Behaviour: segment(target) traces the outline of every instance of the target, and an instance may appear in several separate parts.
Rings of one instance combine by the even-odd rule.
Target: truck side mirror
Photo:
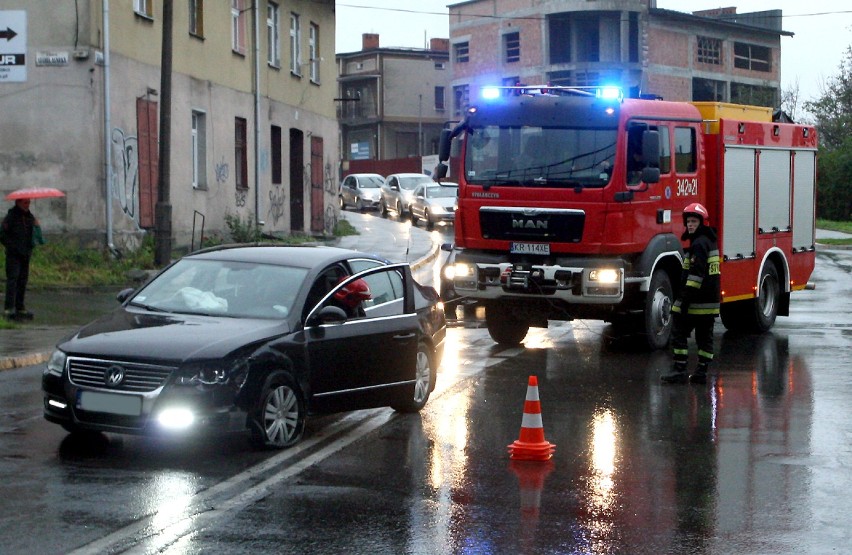
[[[433,173],[433,177],[436,181],[442,179],[446,177],[448,173],[448,165],[443,163],[439,163],[435,168]]]
[[[658,183],[660,179],[660,169],[657,167],[646,167],[642,169],[641,179],[645,184],[649,184]]]
[[[451,152],[452,136],[452,130],[448,129],[442,129],[440,135],[439,150],[438,154],[439,158],[439,161],[443,162],[449,160]]]

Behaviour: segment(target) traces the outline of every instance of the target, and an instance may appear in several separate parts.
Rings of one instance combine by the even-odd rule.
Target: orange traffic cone
[[[555,445],[546,441],[544,436],[537,380],[537,376],[530,376],[529,379],[519,439],[508,446],[511,459],[524,460],[545,461],[550,459],[555,449]]]

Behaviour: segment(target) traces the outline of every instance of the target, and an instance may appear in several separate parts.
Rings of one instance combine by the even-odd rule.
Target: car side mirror
[[[134,288],[127,288],[122,290],[116,295],[116,299],[119,303],[123,303],[131,296],[134,291]]]
[[[347,319],[347,315],[343,309],[335,306],[326,306],[310,315],[306,323],[307,326],[316,326],[326,324],[341,323]]]

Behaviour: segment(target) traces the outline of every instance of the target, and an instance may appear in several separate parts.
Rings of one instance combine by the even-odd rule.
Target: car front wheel
[[[431,351],[425,343],[420,342],[418,348],[415,360],[415,373],[413,386],[404,388],[406,392],[404,398],[391,405],[393,409],[399,412],[411,413],[420,411],[425,405],[435,384],[436,376],[436,371],[432,364],[433,357]]]
[[[259,447],[279,449],[289,447],[297,443],[301,438],[305,429],[306,413],[305,403],[298,389],[290,378],[285,376],[280,376],[271,380],[263,389],[255,408],[251,423],[252,439],[254,444]]]

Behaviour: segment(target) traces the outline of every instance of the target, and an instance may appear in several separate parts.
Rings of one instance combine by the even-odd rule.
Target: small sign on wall
[[[54,51],[41,51],[36,53],[36,66],[66,66],[69,62],[69,53],[65,51],[58,52]]]

